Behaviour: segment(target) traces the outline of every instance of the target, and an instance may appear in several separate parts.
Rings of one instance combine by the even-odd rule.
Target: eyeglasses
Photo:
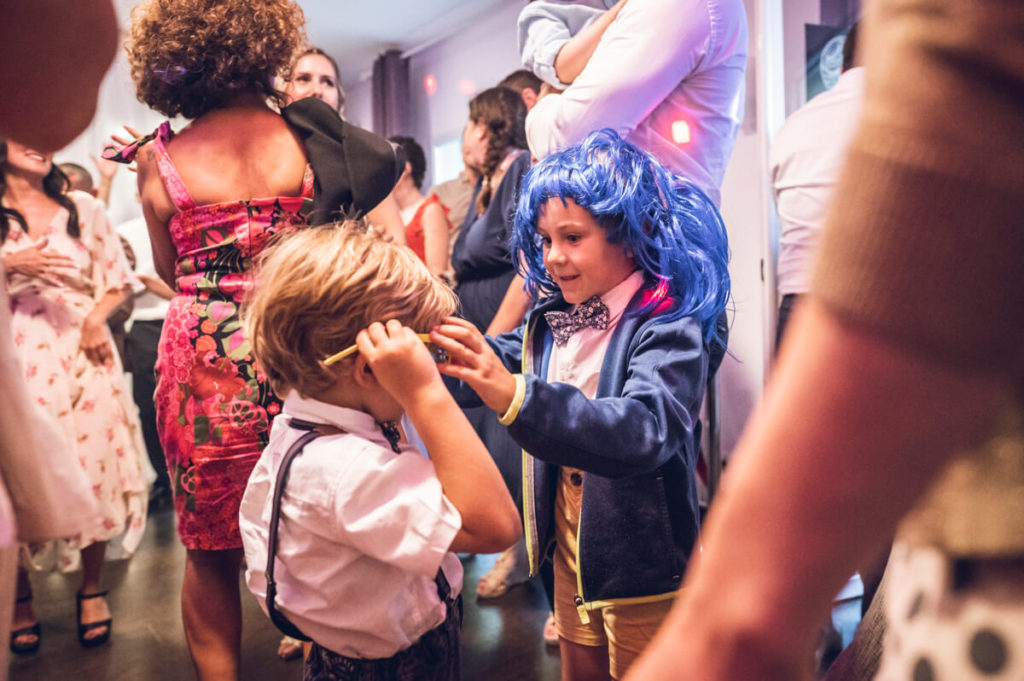
[[[430,341],[430,336],[427,332],[416,335],[426,346],[432,357],[436,363],[446,363],[450,361],[450,356],[446,350],[435,344]],[[328,357],[324,360],[324,364],[328,366],[340,361],[351,355],[359,351],[357,345],[352,345],[335,354]]]

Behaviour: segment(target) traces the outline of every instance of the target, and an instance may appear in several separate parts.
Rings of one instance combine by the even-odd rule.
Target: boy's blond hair
[[[336,365],[328,368],[322,360],[354,343],[357,333],[371,324],[395,319],[418,332],[426,332],[456,310],[456,299],[450,288],[433,276],[410,249],[389,243],[369,232],[361,221],[348,222],[301,230],[284,238],[266,251],[257,268],[255,286],[245,314],[247,330],[257,360],[275,391],[282,395],[290,388],[305,396],[313,396],[337,383]]]

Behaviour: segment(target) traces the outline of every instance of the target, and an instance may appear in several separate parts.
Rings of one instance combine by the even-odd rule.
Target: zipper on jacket
[[[580,553],[582,521],[582,490],[581,488],[580,509],[580,514],[577,523],[577,527],[575,551],[575,560],[576,584],[577,590],[574,597],[574,601],[581,623],[588,626],[590,619],[587,605],[582,596],[583,591],[582,584],[582,568],[580,560]]]
[[[534,508],[534,477],[531,456],[522,448],[522,494],[524,535],[527,552],[529,571],[531,577],[536,575],[539,571],[539,560],[538,556],[539,546]],[[531,334],[528,319],[524,329],[521,354],[521,373],[525,377],[530,368],[531,356],[529,339]]]

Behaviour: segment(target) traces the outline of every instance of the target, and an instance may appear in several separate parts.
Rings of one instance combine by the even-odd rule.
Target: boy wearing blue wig
[[[553,562],[555,613],[566,679],[621,678],[666,616],[697,541],[698,523],[695,472],[700,434],[699,413],[713,348],[720,354],[723,346],[715,328],[729,297],[727,238],[720,217],[707,196],[608,129],[590,134],[582,143],[545,159],[527,174],[515,218],[513,248],[529,293],[539,302],[519,330],[491,339],[464,320],[449,318],[432,332],[432,340],[449,352],[453,361],[440,371],[462,382],[454,391],[465,405],[477,397],[494,410],[523,449],[523,515],[532,574],[548,559]]]

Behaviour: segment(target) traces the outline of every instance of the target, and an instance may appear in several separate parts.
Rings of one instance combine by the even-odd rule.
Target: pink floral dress
[[[269,424],[281,408],[264,375],[258,370],[240,320],[240,307],[252,286],[251,265],[273,235],[305,226],[305,215],[312,206],[313,174],[307,169],[300,196],[266,198],[197,206],[164,148],[172,135],[169,124],[164,122],[152,142],[160,176],[178,211],[169,221],[169,232],[178,254],[176,266],[177,293],[167,313],[158,349],[158,378],[155,396],[158,427],[168,466],[179,521],[178,532],[187,549],[217,550],[241,547],[238,520],[239,505],[250,474],[267,442]]]
[[[98,523],[78,536],[46,546],[32,549],[36,567],[56,566],[65,571],[77,568],[77,550],[98,541],[113,541],[108,555],[119,556],[132,553],[141,539],[145,524],[148,493],[145,477],[144,449],[136,408],[132,400],[116,350],[110,367],[93,364],[80,349],[82,322],[108,290],[124,288],[134,281],[119,240],[111,227],[102,203],[82,192],[70,192],[80,220],[80,236],[76,239],[67,233],[68,212],[61,207],[48,227],[48,248],[73,258],[76,269],[61,276],[59,284],[14,273],[8,275],[14,342],[31,395],[60,426],[91,485],[101,511]],[[5,255],[36,243],[12,220],[9,233],[0,250]]]

